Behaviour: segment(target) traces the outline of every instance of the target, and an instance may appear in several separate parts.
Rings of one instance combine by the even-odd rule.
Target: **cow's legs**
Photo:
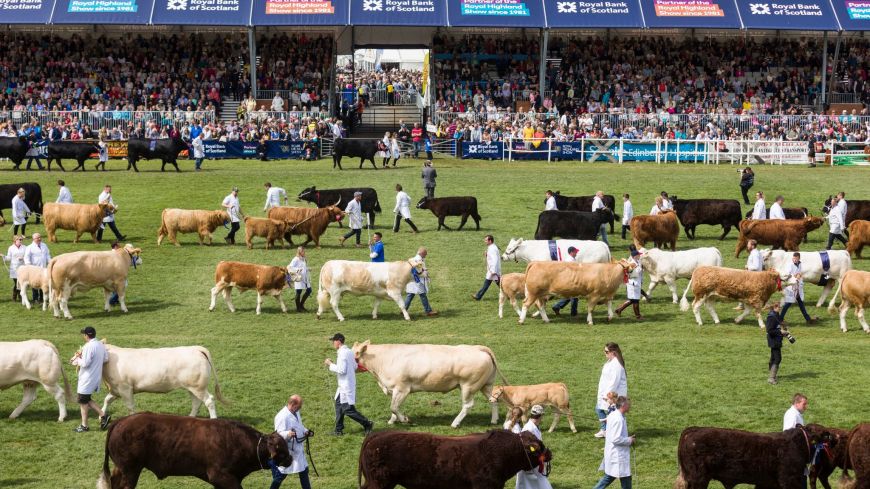
[[[865,333],[870,333],[870,326],[865,318],[864,311],[865,313],[865,308],[861,305],[856,305],[856,314],[861,325]]]
[[[256,313],[259,316],[261,312],[262,296],[261,292],[257,291]]]
[[[700,314],[700,309],[702,305],[706,302],[704,298],[695,298],[692,303],[692,311],[696,321],[699,326],[704,325]]]
[[[223,294],[225,302],[226,303],[229,310],[234,313],[235,312],[235,308],[232,302],[232,299],[231,294],[232,290],[231,287],[227,287],[223,289]]]
[[[55,399],[58,405],[59,413],[58,421],[63,422],[67,416],[66,401],[66,393],[63,387],[58,383],[51,385],[43,384],[43,388]]]
[[[646,295],[647,296],[651,297],[653,290],[657,287],[658,283],[658,282],[651,280],[650,281],[649,286]],[[642,300],[649,300],[645,297],[642,297]]]
[[[761,308],[756,308],[755,310],[754,308],[755,314],[755,316],[759,325],[760,329],[765,330],[766,328],[761,312]]]
[[[403,423],[407,423],[410,421],[408,417],[403,414],[400,410],[400,408],[405,399],[410,393],[410,389],[407,387],[399,388],[397,387],[393,389],[390,408],[392,414],[388,422],[391,425],[398,421]]]
[[[838,313],[839,311],[840,328],[842,332],[847,332],[846,316],[850,307],[850,304],[844,297],[838,309]]]
[[[712,318],[713,318],[714,324],[720,324],[720,320],[716,312],[715,307],[715,300],[707,298],[704,302],[705,305]]]
[[[209,311],[213,311],[216,305],[216,299],[217,295],[221,292],[221,288],[220,283],[214,286],[211,290],[211,300],[209,308]]]
[[[126,285],[124,281],[115,284],[115,289],[118,295],[118,299],[120,307],[123,313],[127,313],[128,309],[125,303],[126,291]]]
[[[381,298],[375,297],[373,301],[373,308],[372,315],[373,319],[377,319],[378,309],[381,302]]]
[[[755,310],[755,308],[750,306],[749,307],[749,303],[744,305],[744,309],[734,320],[735,324],[739,324],[750,312],[750,310]]]
[[[539,299],[534,303],[538,309],[538,311],[543,322],[548,323],[549,319],[546,313],[546,296],[545,298]]]
[[[410,321],[411,319],[409,314],[406,308],[405,309],[404,301],[402,297],[401,291],[394,293],[390,294],[390,299],[391,297],[400,309],[403,315],[405,320]]]
[[[86,171],[85,166],[84,167],[85,160],[81,159],[76,159],[77,165],[72,171],[76,171],[80,168],[83,172]]]
[[[62,293],[60,300],[60,305],[64,315],[65,319],[73,319],[68,307],[68,298],[66,293]]]
[[[462,409],[451,424],[451,427],[458,428],[462,421],[466,416],[468,412],[474,405],[474,396],[476,393],[474,389],[468,384],[463,384],[461,387]]]
[[[233,475],[222,472],[216,472],[221,469],[217,469],[213,470],[210,470],[207,474],[209,482],[217,489],[243,489],[243,488],[239,480]]]
[[[490,402],[491,414],[491,424],[495,425],[499,422],[498,402]],[[480,391],[484,396],[487,400],[491,398],[492,394],[493,385],[490,383],[483,386]],[[509,411],[506,415],[506,419],[509,415]]]
[[[111,291],[107,289],[103,289],[105,302],[104,303],[104,311],[109,312],[110,312],[111,307],[110,302],[111,295]]]
[[[216,409],[216,405],[214,397],[206,389],[203,393],[202,401],[205,405],[209,413],[210,419],[216,419],[217,417]]]
[[[9,416],[10,419],[14,419],[18,417],[24,409],[28,407],[36,398],[37,385],[34,382],[28,381],[23,383],[23,397],[21,402]]]
[[[344,321],[344,316],[340,312],[338,308],[341,296],[340,291],[339,293],[332,295],[329,299],[331,306],[339,321]]]
[[[727,226],[723,226],[723,232],[719,239],[721,241],[729,234],[732,227],[733,226],[728,225]],[[693,230],[693,235],[694,235],[694,231]],[[694,236],[693,237],[694,240]]]
[[[31,304],[28,298],[30,288],[29,283],[25,282],[19,282],[18,284],[20,292],[21,298],[22,303],[28,310],[31,309]]]
[[[111,489],[133,489],[137,486],[139,477],[140,477],[142,468],[140,467],[124,467],[128,470],[124,471],[119,467],[117,465],[113,470],[111,478]]]
[[[462,230],[468,219],[469,215],[470,214],[464,213],[461,216],[461,221],[459,226],[457,230]]]
[[[452,230],[445,223],[446,216],[439,216],[438,219],[438,223],[439,223],[437,231],[438,230],[442,229],[440,228],[442,227],[448,230]]]
[[[557,407],[554,406],[553,415],[553,420],[548,432],[553,433],[558,423],[560,416],[560,412]]]
[[[596,304],[596,300],[590,297],[587,301],[587,324],[591,326],[594,325],[593,320],[593,312]]]
[[[676,286],[676,280],[674,279],[670,280],[670,281],[666,279],[666,283],[670,290],[672,294],[672,301],[675,305],[679,303],[677,287]]]
[[[830,293],[837,281],[833,279],[829,279],[823,289],[818,301],[817,302],[816,307],[822,307],[826,299]]]
[[[570,406],[568,406],[563,409],[560,408],[560,412],[561,410],[566,416],[568,420],[570,428],[572,432],[573,433],[577,433],[577,430],[574,423],[574,418],[573,413],[570,408]]]

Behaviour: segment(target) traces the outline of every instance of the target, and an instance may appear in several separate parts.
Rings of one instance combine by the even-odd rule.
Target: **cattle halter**
[[[259,448],[261,443],[263,439],[263,435],[259,435],[258,442],[255,450],[255,454],[257,458],[258,463],[261,469],[261,470],[265,470],[265,468],[262,463],[261,458],[259,454]]]

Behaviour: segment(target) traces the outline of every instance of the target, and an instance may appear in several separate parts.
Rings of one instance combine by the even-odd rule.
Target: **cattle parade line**
[[[104,184],[112,184],[118,225],[141,252],[143,263],[129,272],[126,303],[130,313],[102,312],[103,294],[93,290],[70,299],[74,321],[56,319],[36,308],[29,311],[9,300],[9,276],[0,283],[0,341],[47,340],[57,345],[64,370],[74,386],[76,373],[66,361],[81,345],[80,329],[91,324],[108,343],[129,349],[200,345],[210,350],[223,393],[233,403],[217,406],[220,418],[239,420],[270,433],[274,416],[292,392],[305,397],[304,424],[319,434],[309,442],[321,476],[312,480],[314,488],[356,488],[357,459],[363,434],[357,425],[349,426],[344,437],[325,437],[332,427],[335,378],[322,367],[323,358],[335,356],[327,337],[340,330],[349,342],[460,344],[485,345],[494,352],[501,370],[512,385],[565,382],[579,433],[573,435],[564,421],[543,439],[553,454],[553,487],[591,487],[598,479],[603,442],[591,436],[598,428],[593,408],[605,342],[619,342],[625,356],[632,410],[627,416],[630,431],[638,436],[636,487],[671,488],[677,475],[676,451],[679,434],[686,426],[711,426],[777,432],[794,392],[802,392],[810,398],[806,421],[846,429],[870,418],[870,407],[858,400],[870,398],[867,357],[870,336],[861,332],[852,310],[847,317],[849,333],[840,333],[837,318],[814,306],[823,288],[807,283],[805,301],[811,315],[822,318],[817,326],[804,326],[797,311],[787,317],[798,342],[784,347],[779,386],[766,384],[768,347],[752,316],[736,326],[731,302],[716,305],[723,324],[714,326],[704,310],[704,326],[697,327],[691,312],[681,312],[664,283],[654,290],[652,303],[641,302],[644,321],[637,324],[629,314],[607,323],[605,308],[595,308],[595,326],[585,325],[585,299],[578,317],[550,315],[549,325],[529,316],[522,327],[510,306],[498,320],[497,290],[490,290],[479,303],[468,299],[483,279],[483,236],[493,234],[502,253],[511,237],[532,240],[547,188],[570,196],[593,194],[597,189],[616,197],[616,212],[622,215],[621,194],[630,192],[636,215],[646,214],[661,190],[685,198],[741,199],[734,166],[544,163],[437,159],[436,197],[475,196],[481,218],[479,231],[469,224],[461,231],[435,231],[438,219],[427,210],[410,209],[421,234],[391,232],[396,183],[401,183],[414,204],[423,196],[420,173],[423,160],[402,159],[398,170],[358,170],[356,158],[339,173],[326,158],[315,162],[205,161],[202,172],[193,173],[191,161],[180,161],[181,173],[159,171],[159,161],[139,162],[140,173],[124,172],[125,162],[110,160],[108,172],[79,172],[13,172],[0,166],[0,183],[37,182],[47,203],[57,197],[56,179],[64,178],[77,203],[94,203]],[[224,246],[225,229],[217,227],[213,246],[198,246],[196,234],[179,234],[180,247],[156,243],[163,208],[216,210],[234,185],[246,215],[263,218],[266,180],[287,190],[291,206],[314,207],[294,199],[306,187],[325,189],[365,186],[377,190],[382,210],[373,231],[383,232],[387,261],[408,260],[424,245],[433,286],[429,298],[440,317],[426,318],[418,301],[412,302],[407,323],[392,300],[381,303],[378,320],[371,319],[372,298],[347,296],[341,300],[342,323],[329,311],[315,321],[317,277],[324,262],[333,259],[368,261],[368,249],[336,245],[342,231],[331,223],[321,240],[322,249],[307,249],[314,290],[306,313],[282,313],[274,299],[264,299],[261,316],[255,315],[256,294],[234,292],[235,314],[220,303],[214,312],[208,310],[216,263],[225,260],[286,267],[296,249],[265,249],[265,240],[255,238],[250,251],[239,238],[235,247]],[[57,424],[57,404],[43,389],[17,420],[4,419],[21,401],[21,386],[0,392],[1,487],[14,482],[19,487],[93,487],[102,465],[104,433],[76,434],[77,414],[73,402],[66,422]],[[756,166],[755,191],[785,195],[787,207],[806,207],[818,217],[825,198],[842,189],[849,199],[870,199],[868,169]],[[480,394],[458,430],[449,425],[461,408],[458,392],[416,393],[407,397],[401,409],[415,424],[395,428],[449,435],[490,430],[490,409]],[[746,257],[734,258],[737,229],[720,242],[721,227],[701,225],[690,242],[681,227],[676,250],[714,246],[720,250],[726,267],[744,268]],[[369,374],[358,373],[357,407],[385,430],[390,402]],[[178,390],[165,395],[136,394],[136,409],[183,415],[190,411],[190,395]],[[53,256],[79,250],[108,251],[109,242],[72,244],[73,231],[58,231],[59,243],[47,243]],[[146,470],[138,487],[205,487],[196,479],[175,477],[161,482]],[[620,239],[618,221],[615,234],[608,231],[613,259],[627,258],[629,240]],[[823,250],[827,235],[826,223],[800,247],[805,251]],[[244,486],[263,487],[268,479],[266,472],[251,474]],[[524,271],[525,263],[501,262],[504,274]],[[115,420],[128,413],[122,402],[115,402],[110,409]],[[852,259],[854,269],[870,271],[870,259]],[[31,219],[27,234],[46,231]],[[10,224],[1,228],[6,251]],[[460,219],[448,216],[446,224],[455,229]],[[625,288],[620,286],[615,303],[625,300]],[[94,398],[101,403],[107,391],[104,387]],[[680,296],[688,280],[676,281]],[[544,427],[553,420],[548,408]],[[500,423],[506,411],[499,405]]]

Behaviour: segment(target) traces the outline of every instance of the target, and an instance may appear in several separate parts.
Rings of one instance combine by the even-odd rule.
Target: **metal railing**
[[[50,122],[73,125],[88,125],[92,130],[122,128],[126,129],[129,124],[135,125],[155,123],[160,127],[197,120],[202,123],[214,122],[217,118],[214,111],[128,111],[122,110],[100,111],[0,111],[0,122],[13,123],[18,130],[25,124],[31,124],[38,123],[43,126]]]
[[[843,92],[834,92],[830,94],[830,98],[828,102],[833,104],[848,103],[861,103],[861,99],[859,94],[855,93]]]
[[[383,89],[369,89],[366,94],[368,98],[368,105],[418,105],[418,99],[422,97],[416,89],[396,90],[393,92],[392,97]],[[355,104],[359,97],[358,89],[352,89],[346,88],[335,90],[340,100],[346,100],[348,103]]]
[[[262,111],[256,110],[249,113],[244,113],[240,119],[249,122],[280,121],[290,122],[302,119],[308,119],[312,118],[320,120],[329,117],[328,112],[323,112],[319,110],[307,111]]]
[[[257,99],[260,100],[268,99],[270,100],[274,98],[276,94],[280,94],[281,98],[283,99],[285,108],[290,109],[295,105],[301,110],[304,105],[300,98],[299,103],[291,102],[293,90],[267,90],[257,89]],[[307,105],[310,111],[317,107],[327,107],[329,100],[320,100],[316,102],[309,101]]]

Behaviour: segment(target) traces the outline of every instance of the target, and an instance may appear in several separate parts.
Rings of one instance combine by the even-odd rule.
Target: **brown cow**
[[[72,230],[76,231],[76,236],[73,242],[77,244],[81,235],[87,232],[92,235],[93,242],[97,243],[96,235],[106,215],[115,211],[114,207],[110,204],[83,204],[45,203],[43,211],[43,218],[49,242],[57,243],[56,229]]]
[[[199,244],[203,245],[206,238],[210,246],[212,242],[212,235],[216,228],[229,221],[229,214],[224,210],[192,210],[168,208],[163,210],[161,220],[161,226],[158,232],[157,245],[161,245],[163,239],[168,236],[171,243],[180,246],[176,237],[176,233],[197,233],[199,238]]]
[[[839,314],[841,330],[846,333],[847,329],[845,318],[850,307],[854,305],[856,309],[856,315],[863,329],[866,333],[870,333],[870,327],[864,315],[865,308],[870,308],[870,272],[858,270],[849,270],[842,277],[839,286],[832,299],[828,309],[829,313],[834,313],[836,309],[834,305],[838,294],[842,293],[842,299],[839,309]]]
[[[657,215],[641,215],[633,217],[630,223],[630,226],[635,246],[639,249],[645,246],[648,241],[653,241],[656,247],[663,249],[666,244],[669,244],[672,251],[676,249],[676,244],[679,234],[679,223],[676,213],[672,210],[666,210]]]
[[[286,224],[284,239],[288,241],[289,245],[293,247],[292,235],[307,235],[307,240],[303,243],[303,247],[314,240],[316,248],[320,248],[319,240],[331,222],[340,222],[346,213],[334,205],[321,208],[281,207],[272,207],[267,214],[270,219],[282,221]]]
[[[110,425],[106,436],[104,462],[101,474],[97,484],[97,489],[135,489],[143,469],[150,470],[161,480],[171,476],[185,476],[199,478],[216,488],[229,489],[241,489],[241,481],[251,473],[268,468],[270,460],[277,466],[289,467],[293,462],[287,443],[278,433],[264,434],[241,422],[218,419],[203,419],[145,412],[124,417]],[[110,457],[115,466],[110,477],[109,464]]]
[[[568,262],[532,262],[528,264],[525,272],[526,278],[525,297],[520,315],[519,324],[524,323],[529,307],[536,304],[544,322],[549,322],[544,305],[547,298],[550,294],[566,297],[587,297],[587,324],[593,325],[592,312],[597,304],[606,302],[608,307],[608,321],[613,318],[612,299],[622,285],[624,277],[637,266],[633,261],[622,260],[617,263],[590,263],[584,264]]]
[[[851,430],[846,447],[844,473],[840,481],[840,489],[866,489],[870,488],[870,423],[861,423]],[[855,470],[855,478],[853,479],[848,476],[849,469]]]
[[[817,424],[773,433],[756,433],[732,429],[691,427],[682,432],[678,447],[679,476],[674,485],[674,489],[706,489],[712,480],[720,481],[724,487],[729,489],[739,484],[748,484],[760,488],[801,489],[806,487],[804,471],[813,456],[813,445],[820,443],[832,443],[833,437],[827,429]]]
[[[788,275],[780,277],[780,272],[774,270],[758,271],[751,271],[709,266],[703,266],[695,269],[690,280],[694,298],[691,306],[696,320],[699,326],[703,324],[700,313],[701,306],[706,306],[716,325],[720,322],[714,306],[715,300],[719,298],[730,300],[739,301],[746,305],[742,313],[735,319],[735,323],[739,323],[753,309],[759,325],[762,329],[766,328],[760,313],[771,297],[777,290],[782,290],[784,280],[788,280],[787,285],[792,285],[796,283],[796,279]],[[684,293],[680,303],[680,309],[685,312],[689,310],[689,304]]]
[[[835,428],[827,428],[834,439],[830,442],[823,442],[819,447],[817,445],[818,455],[814,463],[810,465],[809,482],[810,489],[817,489],[817,480],[826,489],[831,489],[828,479],[835,469],[845,467],[846,453],[846,448],[848,444],[849,435],[849,431]],[[817,426],[812,424],[810,426]]]
[[[524,297],[525,291],[525,273],[510,273],[502,276],[499,282],[500,289],[499,292],[499,300],[498,317],[503,319],[503,310],[505,301],[509,299],[511,305],[519,315],[521,311],[517,304],[517,297]]]
[[[861,255],[864,245],[870,245],[870,221],[864,220],[854,220],[849,226],[849,240],[846,248],[849,253],[854,255],[857,258],[861,258]]]
[[[803,219],[771,220],[761,220],[745,219],[740,222],[739,227],[740,233],[734,256],[739,257],[740,253],[745,249],[749,240],[754,239],[761,245],[768,245],[774,248],[780,248],[790,251],[799,251],[799,246],[810,231],[820,228],[824,221],[821,217],[809,216]]]
[[[256,236],[265,238],[267,240],[266,249],[269,249],[274,246],[275,241],[279,242],[281,247],[284,248],[284,236],[287,225],[284,221],[266,218],[244,217],[245,229],[245,237],[247,248],[252,250],[252,237]]]
[[[209,311],[213,311],[216,304],[216,298],[219,293],[223,293],[226,304],[231,312],[236,312],[231,299],[231,293],[234,286],[242,293],[250,289],[257,290],[257,299],[256,314],[260,314],[263,295],[270,295],[276,298],[283,312],[287,312],[282,295],[283,289],[288,286],[288,281],[298,280],[298,274],[291,269],[276,266],[262,265],[231,261],[222,261],[217,264],[215,272],[215,285],[211,290],[211,300]]]
[[[548,383],[543,384],[522,386],[508,386],[498,385],[494,386],[489,401],[494,402],[502,401],[509,406],[507,418],[510,414],[510,408],[517,407],[522,408],[524,413],[528,413],[532,405],[550,406],[554,408],[554,417],[548,432],[554,432],[561,414],[566,414],[571,431],[577,433],[569,401],[570,397],[567,387],[564,383]]]
[[[550,450],[530,432],[524,432],[518,435],[504,430],[494,430],[489,432],[459,436],[442,436],[425,433],[386,431],[371,433],[364,441],[360,450],[358,473],[358,483],[361,489],[390,489],[400,485],[408,489],[503,489],[506,482],[520,471],[541,470],[552,457]]]

